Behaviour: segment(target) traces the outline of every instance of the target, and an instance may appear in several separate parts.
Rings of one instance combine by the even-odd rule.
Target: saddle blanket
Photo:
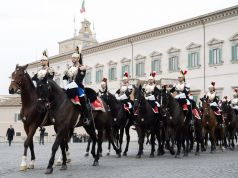
[[[91,104],[93,110],[99,110],[103,112],[107,112],[106,111],[101,98],[97,97],[97,99],[93,102]]]

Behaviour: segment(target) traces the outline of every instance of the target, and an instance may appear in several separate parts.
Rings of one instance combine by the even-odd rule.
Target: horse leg
[[[235,131],[234,128],[231,132],[229,140],[230,138],[231,142],[231,150],[234,150],[235,144],[234,143],[234,139]]]
[[[51,174],[53,172],[53,168],[52,165],[53,167],[56,151],[57,151],[59,146],[62,141],[62,134],[59,133],[61,132],[59,132],[52,147],[52,150],[51,157],[48,164],[45,174]]]
[[[124,128],[122,128],[120,129],[119,142],[119,152],[118,157],[121,157],[122,148],[123,138],[124,132]]]
[[[60,147],[62,152],[62,164],[60,170],[66,170],[67,169],[66,160],[67,162],[66,151],[66,147],[64,142],[63,141],[60,143]]]
[[[141,128],[137,128],[138,138],[139,138],[138,142],[139,144],[139,148],[138,153],[136,157],[139,158],[141,158],[141,156],[143,152],[143,145],[144,141],[145,133]]]
[[[95,130],[93,125],[88,125],[90,126],[84,126],[84,127],[86,131],[90,136],[92,140],[92,146],[91,153],[94,159],[93,166],[95,166],[99,165],[99,155],[96,155],[95,151],[95,147],[98,140],[97,137]]]
[[[213,153],[214,152],[216,147],[215,140],[215,128],[211,130],[210,135],[211,148],[211,152],[209,153]]]
[[[125,129],[126,136],[126,140],[127,140],[125,149],[123,153],[123,156],[127,156],[128,148],[129,148],[130,136],[129,132],[130,126],[127,126]]]
[[[151,150],[150,157],[153,158],[154,157],[155,147],[155,133],[153,132],[151,132]]]
[[[31,155],[31,161],[28,167],[28,169],[34,169],[35,157],[34,148],[33,139],[32,139],[29,146],[30,147]]]
[[[116,152],[117,156],[119,154],[119,150],[117,146],[115,145],[113,137],[111,128],[109,126],[106,130],[106,132],[108,139],[108,150],[107,154],[109,157],[110,153],[110,148],[112,143],[113,148]]]
[[[180,157],[181,149],[182,135],[181,131],[177,131],[176,138],[177,136],[176,142],[177,140],[177,151],[175,157],[175,158],[179,158]]]
[[[69,149],[68,143],[65,144],[66,156],[67,158],[66,163],[70,163],[71,161]]]
[[[87,146],[86,151],[84,155],[85,157],[89,156],[90,145],[92,141],[91,137],[89,137],[87,144]]]
[[[30,145],[30,144],[33,139],[33,137],[37,128],[38,127],[34,125],[30,125],[28,128],[28,126],[24,124],[24,128],[27,135],[27,137],[24,143],[24,153],[22,157],[22,161],[20,167],[20,171],[25,171],[27,168],[27,162],[26,164],[27,158],[27,150]],[[33,159],[32,162],[33,163],[34,163]],[[32,158],[34,158],[33,156]],[[32,148],[33,150],[33,147]]]
[[[98,156],[102,157],[102,149],[103,135],[103,130],[98,130],[98,142],[97,155],[100,155]]]
[[[172,146],[170,146],[170,138],[169,129],[166,129],[165,136],[166,142],[166,146],[168,150],[169,150],[171,155],[174,155],[175,154],[174,145],[173,147],[174,141],[174,137],[172,140]],[[172,130],[171,131],[172,133]]]

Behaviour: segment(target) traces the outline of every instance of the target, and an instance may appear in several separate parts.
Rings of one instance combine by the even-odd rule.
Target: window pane
[[[236,56],[235,60],[238,60],[238,45],[236,45],[236,46],[235,50],[236,48],[235,52]]]

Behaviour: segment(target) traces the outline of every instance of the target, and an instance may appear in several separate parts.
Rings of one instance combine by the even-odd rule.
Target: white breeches
[[[212,102],[211,104],[210,102],[210,106],[213,106],[218,107],[218,104],[216,102]]]
[[[186,95],[184,93],[179,93],[181,94],[177,94],[175,97],[175,99],[177,99],[181,98],[182,99],[186,99]]]

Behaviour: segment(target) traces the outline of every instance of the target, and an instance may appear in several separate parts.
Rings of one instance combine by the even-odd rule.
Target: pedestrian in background
[[[10,127],[8,129],[6,134],[8,142],[9,142],[9,146],[11,146],[11,143],[15,134],[15,133],[14,129],[11,124]]]
[[[39,129],[40,133],[40,143],[38,143],[44,145],[44,141],[45,129],[44,127],[40,127],[40,131]]]

